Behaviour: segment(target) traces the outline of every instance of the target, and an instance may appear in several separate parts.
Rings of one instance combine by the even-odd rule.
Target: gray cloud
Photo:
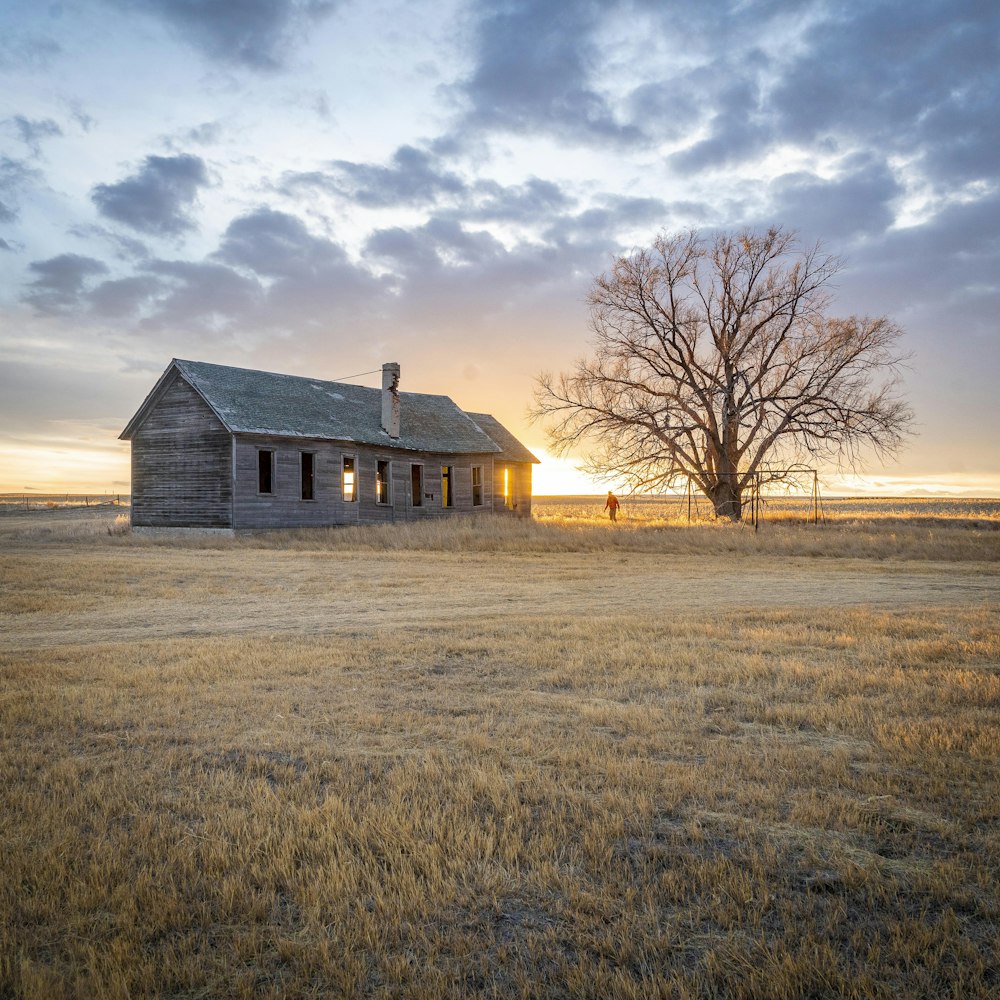
[[[695,88],[683,88],[672,82],[658,81],[640,84],[627,95],[626,105],[630,119],[634,122],[642,122],[642,128],[658,141],[671,141],[679,139],[696,127],[702,115],[703,97]]]
[[[128,10],[141,9],[163,21],[183,40],[204,54],[225,64],[269,74],[284,69],[293,50],[313,26],[330,14],[337,5],[331,0],[217,0],[207,3],[202,0],[110,0],[115,4]]]
[[[502,244],[486,230],[472,231],[466,230],[455,220],[450,218],[432,217],[427,223],[409,230],[395,228],[375,231],[366,243],[366,253],[391,258],[405,270],[480,265],[503,256],[505,252]]]
[[[348,258],[342,248],[328,239],[313,236],[299,218],[267,207],[263,207],[230,223],[213,257],[230,265],[248,269],[264,277],[287,277],[308,272],[314,274],[344,265]]]
[[[385,280],[375,278],[366,268],[351,262],[342,247],[329,238],[312,235],[299,218],[264,207],[232,221],[215,252],[201,261],[154,259],[135,260],[132,273],[95,283],[88,280],[108,272],[107,266],[91,259],[61,260],[32,266],[45,272],[25,298],[40,308],[74,312],[80,319],[128,321],[134,331],[184,331],[188,335],[282,335],[327,329],[331,322],[375,306],[389,287]]]
[[[96,224],[73,225],[67,230],[68,234],[83,240],[100,239],[110,246],[115,257],[120,260],[127,261],[143,260],[151,256],[149,249],[141,240],[115,231]]]
[[[809,173],[793,173],[780,176],[768,185],[771,207],[769,218],[783,220],[789,227],[800,231],[812,238],[843,243],[864,234],[879,236],[892,226],[896,215],[893,203],[902,193],[902,187],[884,160],[872,155],[858,154],[847,159],[841,168],[840,176],[833,180],[825,179]]]
[[[206,261],[196,262],[177,260],[152,260],[141,269],[161,281],[148,287],[156,292],[156,297],[142,325],[155,328],[172,327],[207,329],[222,332],[253,315],[261,303],[262,289],[258,281],[221,264]],[[123,293],[135,292],[137,303],[140,289],[135,285]]]
[[[174,236],[196,227],[185,211],[195,203],[199,188],[207,186],[209,182],[206,166],[199,157],[187,154],[170,157],[147,156],[139,172],[115,184],[99,184],[91,192],[92,200],[104,216],[147,234],[163,236]]]
[[[334,239],[312,233],[298,217],[265,206],[230,222],[215,252],[201,261],[134,259],[130,274],[111,276],[104,261],[69,254],[30,265],[36,276],[23,298],[42,312],[72,313],[78,322],[126,324],[142,336],[170,330],[215,337],[295,335],[299,344],[310,338],[326,338],[334,331],[408,328],[415,322],[444,322],[450,331],[479,328],[492,317],[526,308],[548,287],[572,288],[575,301],[583,275],[590,274],[607,245],[600,236],[614,227],[615,211],[603,209],[599,218],[580,213],[555,241],[522,241],[507,247],[485,229],[464,225],[447,211],[411,228],[382,229],[371,234],[365,249],[366,261],[354,262]],[[544,184],[526,184],[515,189],[524,204],[549,208],[564,203]],[[651,213],[662,207],[656,202],[634,199],[621,206],[624,217]]]
[[[89,279],[108,272],[108,266],[96,258],[70,253],[65,253],[46,260],[34,261],[29,264],[29,270],[38,276],[29,285],[23,298],[42,313],[61,313],[72,309],[78,302]]]
[[[431,241],[423,238],[421,232],[401,227],[392,227],[374,231],[368,238],[365,245],[366,255],[390,261],[400,268],[425,270],[437,266],[440,262],[436,249]]]
[[[367,268],[351,261],[342,247],[329,237],[313,235],[298,217],[264,206],[235,220],[228,227],[213,258],[236,268],[252,272],[268,283],[252,323],[260,329],[303,332],[328,329],[331,322],[345,323],[349,317],[378,310],[389,283],[384,279],[375,278]]]
[[[620,233],[624,230],[639,227],[647,229],[650,237],[663,228],[669,226],[673,209],[661,200],[647,197],[605,196],[600,203],[577,214],[557,219],[545,232],[546,239],[557,245],[586,248],[592,258],[605,257],[613,251],[628,249],[620,244]],[[690,215],[692,206],[684,204],[684,213]]]
[[[503,221],[527,223],[533,222],[538,223],[556,214],[564,212],[573,207],[575,200],[554,182],[532,177],[522,184],[507,186],[488,180],[479,181],[473,186],[471,203],[463,214],[466,219],[484,221]]]
[[[431,202],[443,195],[459,196],[465,193],[467,186],[461,178],[443,168],[438,157],[428,152],[409,145],[403,145],[396,150],[388,166],[340,160],[330,162],[330,170],[286,174],[279,187],[285,194],[294,194],[304,189],[316,188],[347,197],[366,207],[382,207]]]
[[[182,151],[192,146],[208,147],[218,144],[225,132],[223,124],[218,121],[207,121],[194,126],[179,129],[174,132],[161,136],[161,142],[166,149],[176,152]]]
[[[457,213],[437,214],[419,226],[376,229],[365,244],[365,256],[391,268],[394,274],[393,295],[389,304],[403,326],[435,330],[438,336],[455,337],[468,347],[467,337],[475,330],[495,330],[509,322],[509,329],[534,329],[547,324],[551,333],[564,327],[574,303],[582,302],[587,282],[594,273],[606,266],[609,252],[620,248],[621,227],[639,222],[655,233],[671,209],[658,199],[604,196],[601,207],[567,215],[555,213],[538,218],[539,235],[504,245],[486,230],[462,223]]]
[[[85,133],[91,132],[97,123],[95,118],[85,111],[80,102],[71,99],[67,104],[70,114],[73,119]]]
[[[189,142],[201,145],[210,145],[218,142],[222,134],[223,130],[221,123],[214,121],[202,123],[186,130],[183,137]]]
[[[713,95],[713,109],[707,123],[709,135],[670,157],[670,165],[680,172],[687,174],[737,163],[765,148],[771,138],[771,129],[761,108],[762,96],[759,83],[755,76],[737,76],[726,74],[724,86]],[[766,61],[760,52],[748,56],[763,65]],[[707,73],[697,73],[694,77],[706,77]]]
[[[62,47],[52,39],[44,36],[36,35],[25,37],[12,35],[0,40],[0,70],[22,70],[37,71],[47,69],[54,59],[62,53]]]
[[[337,160],[324,169],[285,174],[276,190],[289,197],[299,197],[303,192],[322,191],[345,199],[367,208],[436,206],[435,217],[455,220],[511,222],[539,227],[575,206],[575,199],[553,181],[532,177],[520,184],[504,185],[490,179],[480,179],[470,183],[444,165],[445,159],[436,142],[431,150],[405,145],[396,150],[388,165]]]
[[[655,143],[687,141],[687,145],[669,158],[670,168],[682,175],[735,166],[765,151],[771,143],[782,138],[775,128],[775,114],[770,102],[770,91],[785,70],[786,52],[796,49],[799,37],[824,9],[824,0],[807,5],[778,0],[763,0],[742,4],[696,4],[667,6],[656,0],[631,0],[649,19],[646,28],[662,58],[646,62],[651,78],[631,90],[625,102],[634,123],[640,123]],[[784,39],[785,45],[775,45],[776,39]]]
[[[649,134],[652,142],[690,142],[670,159],[670,168],[684,175],[712,169],[734,168],[783,142],[846,154],[865,147],[904,156],[932,182],[949,186],[996,175],[1000,168],[1000,145],[995,141],[994,112],[1000,100],[1000,7],[982,0],[914,0],[903,7],[895,0],[876,0],[857,6],[822,1],[806,5],[777,1],[740,4],[665,6],[658,0],[631,0],[631,7],[649,18],[649,31],[663,51],[662,71],[650,62],[651,78],[634,88],[625,100],[629,123]],[[623,17],[624,7],[618,4],[614,16]]]
[[[491,130],[550,133],[572,141],[632,144],[647,141],[642,128],[618,120],[606,95],[599,92],[591,82],[599,60],[594,36],[606,6],[595,0],[507,0],[479,5],[480,16],[476,32],[476,67],[453,91],[469,107],[454,135]]]
[[[1000,176],[1000,144],[997,140],[995,124],[997,109],[1000,104],[1000,53],[998,51],[993,72],[981,75],[978,85],[957,89],[950,94],[948,99],[922,114],[921,123],[923,133],[921,168],[938,184],[953,184]]]
[[[89,292],[87,299],[91,311],[101,317],[112,319],[133,318],[137,316],[166,289],[165,283],[159,278],[152,275],[135,275],[126,278],[104,281]]]
[[[53,119],[32,120],[22,115],[16,115],[4,122],[29,149],[34,157],[41,156],[41,142],[46,139],[63,135],[62,129]]]
[[[780,134],[801,142],[815,142],[830,136],[911,155],[923,153],[925,168],[952,181],[983,176],[984,170],[996,171],[1000,158],[995,140],[995,110],[1000,99],[1000,6],[978,0],[956,0],[952,4],[915,0],[902,11],[896,3],[873,3],[847,8],[834,8],[804,36],[804,51],[786,70],[771,96]]]
[[[574,303],[582,302],[586,281],[602,260],[592,249],[569,241],[564,245],[525,240],[506,247],[486,231],[460,227],[453,219],[431,219],[425,224],[408,229],[397,227],[375,231],[366,244],[364,256],[390,266],[393,272],[392,295],[383,299],[388,328],[397,336],[401,333],[424,335],[433,330],[432,349],[439,352],[461,351],[469,359],[505,343],[522,343],[527,335],[557,338],[564,331]]]
[[[916,314],[931,308],[943,311],[936,335],[961,339],[967,331],[977,329],[996,342],[1000,295],[1000,193],[995,192],[988,197],[971,203],[949,205],[924,224],[892,230],[877,241],[863,241],[851,251],[849,274],[852,288],[865,309]],[[984,308],[985,299],[992,300],[992,306]]]
[[[0,223],[10,223],[17,220],[19,213],[18,208],[21,195],[29,187],[41,180],[41,172],[24,160],[4,156],[0,156]]]

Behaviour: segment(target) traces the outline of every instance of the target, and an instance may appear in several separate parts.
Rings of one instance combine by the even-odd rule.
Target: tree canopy
[[[617,258],[607,272],[595,278],[588,294],[595,352],[561,375],[539,375],[532,416],[547,423],[551,445],[558,454],[586,449],[586,470],[608,479],[623,480],[633,491],[659,491],[689,480],[713,502],[717,515],[740,518],[743,493],[756,476],[764,483],[789,479],[788,469],[806,463],[856,468],[866,451],[885,456],[898,451],[908,435],[913,413],[898,394],[901,329],[887,317],[830,317],[831,282],[843,265],[818,245],[802,249],[795,233],[773,228],[707,237],[695,231],[660,235],[651,246]]]

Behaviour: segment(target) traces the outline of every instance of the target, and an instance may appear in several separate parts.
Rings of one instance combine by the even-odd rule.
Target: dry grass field
[[[661,511],[610,527],[591,506],[541,502],[534,523],[489,521],[183,540],[131,536],[117,511],[63,510],[0,518],[0,996],[35,998],[217,997],[988,998],[1000,992],[1000,627],[1000,521],[986,509],[964,517],[843,517],[814,528],[788,517],[761,527],[681,524]]]

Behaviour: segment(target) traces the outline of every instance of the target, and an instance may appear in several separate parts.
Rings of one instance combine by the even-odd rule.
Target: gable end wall
[[[198,393],[182,378],[176,377],[165,388],[133,435],[131,446],[132,485],[132,525],[138,527],[232,528],[232,439],[229,433]]]

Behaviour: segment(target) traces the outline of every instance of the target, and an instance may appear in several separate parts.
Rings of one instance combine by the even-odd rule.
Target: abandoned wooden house
[[[382,389],[174,359],[119,437],[131,442],[133,528],[192,528],[230,531],[386,522],[479,513],[530,516],[532,465],[539,460],[491,415],[464,411],[446,396],[399,391],[400,365],[383,365]]]

